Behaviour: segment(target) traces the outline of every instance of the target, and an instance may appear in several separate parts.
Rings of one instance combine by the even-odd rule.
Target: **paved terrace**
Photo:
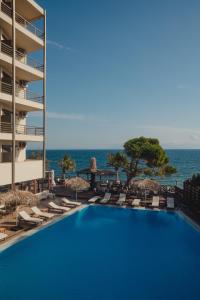
[[[33,226],[23,225],[23,227],[19,226],[16,222],[17,214],[19,211],[24,210],[32,216],[34,216],[32,211],[30,207],[26,206],[20,206],[15,212],[5,215],[1,215],[0,220],[0,231],[6,233],[8,237],[5,242],[1,240],[0,245],[18,236],[20,236],[31,229],[33,229]],[[64,187],[60,186],[54,190],[56,197],[53,201],[59,205],[63,205],[60,197],[66,197],[74,201],[75,199],[75,193],[68,192]],[[82,207],[88,203],[88,199],[92,198],[94,196],[98,194],[93,192],[87,191],[89,192],[82,192],[78,193],[78,201],[82,203]],[[48,204],[53,199],[46,199],[40,201],[37,205],[41,210],[45,211],[49,211]],[[119,194],[113,194],[108,204],[103,205],[116,205],[116,202],[119,198]],[[131,204],[135,196],[131,195],[127,197],[126,201],[122,207],[132,207]],[[141,202],[141,206],[145,206],[146,208],[151,207],[152,199],[147,199]],[[166,206],[166,199],[162,196],[160,196],[160,209],[165,208]],[[59,214],[54,217],[53,220],[49,221],[48,222],[49,223],[60,217],[69,214],[67,213],[63,214]],[[77,208],[72,208],[70,212],[77,210]],[[99,196],[103,196],[105,193],[99,193]],[[43,222],[43,224],[47,223],[47,222]]]

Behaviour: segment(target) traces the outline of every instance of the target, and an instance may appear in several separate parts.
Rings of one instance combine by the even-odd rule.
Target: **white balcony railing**
[[[35,93],[31,91],[26,88],[24,89],[16,85],[16,97],[17,97],[24,100],[28,100],[42,104],[43,104],[43,96],[40,96]],[[4,82],[2,81],[0,81],[0,91],[3,93],[7,94],[12,95],[12,85]]]
[[[43,72],[44,70],[44,66],[36,60],[25,54],[17,50],[16,49],[15,55],[16,59],[20,62],[34,68]],[[13,51],[13,47],[9,45],[2,41],[1,42],[1,52],[11,57],[12,57]]]
[[[16,18],[15,18],[17,23],[19,24],[38,37],[42,39],[44,38],[44,33],[34,25],[19,14],[20,13],[15,12]],[[12,17],[12,8],[8,6],[8,5],[3,2],[1,2],[1,11],[7,15],[7,16]]]
[[[16,124],[16,131],[15,129],[16,134],[25,135],[39,136],[43,136],[44,135],[44,131],[42,127],[35,127],[31,126],[21,125]],[[1,122],[0,123],[0,133],[12,133],[12,125],[11,123]]]

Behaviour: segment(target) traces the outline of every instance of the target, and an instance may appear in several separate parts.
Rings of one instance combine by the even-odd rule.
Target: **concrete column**
[[[1,45],[3,32],[2,28],[0,26],[0,48],[1,50]],[[1,2],[0,0],[0,4],[1,6]]]
[[[43,143],[43,178],[45,178],[46,164],[46,12],[45,10],[44,19],[44,41],[43,58],[44,71],[43,88],[43,99],[44,103],[43,118],[43,128],[44,132]]]
[[[15,25],[15,0],[12,0],[12,43],[13,47],[12,60],[12,190],[15,190],[15,161],[16,157],[15,148],[16,143],[15,140],[15,136],[16,128],[15,130],[16,116],[15,97],[15,86],[16,78],[15,59],[16,46]]]
[[[0,164],[2,161],[2,143],[0,141]]]

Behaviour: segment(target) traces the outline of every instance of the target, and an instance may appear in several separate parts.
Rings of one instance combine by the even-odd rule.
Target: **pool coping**
[[[155,208],[154,209],[148,208],[135,207],[117,206],[110,204],[106,204],[106,206],[115,208],[128,209],[126,208],[133,210],[145,211],[158,212],[162,212],[173,213],[177,214],[183,219],[191,226],[197,231],[200,233],[200,225],[196,222],[190,217],[184,213],[181,209],[175,209],[171,210]],[[97,206],[103,206],[97,203],[95,204],[96,203],[90,205]]]
[[[35,234],[40,231],[45,229],[55,224],[81,210],[87,207],[89,205],[82,205],[72,210],[56,217],[52,220],[50,220],[39,226],[35,228],[31,229],[27,231],[24,231],[6,241],[1,245],[0,246],[0,254],[12,246],[25,239]]]
[[[180,217],[181,217],[188,223],[197,231],[200,233],[200,225],[196,222],[190,217],[183,212],[182,210],[178,210],[177,212]]]

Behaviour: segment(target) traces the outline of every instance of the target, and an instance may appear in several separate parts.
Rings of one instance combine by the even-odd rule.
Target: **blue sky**
[[[163,146],[167,148],[200,148],[200,142],[200,34],[200,0],[170,0],[166,1],[154,0],[64,0],[60,0],[56,6],[54,1],[39,0],[37,2],[47,9],[48,48],[47,55],[47,66],[48,138],[48,148],[120,148],[128,138],[144,135],[159,138]]]

